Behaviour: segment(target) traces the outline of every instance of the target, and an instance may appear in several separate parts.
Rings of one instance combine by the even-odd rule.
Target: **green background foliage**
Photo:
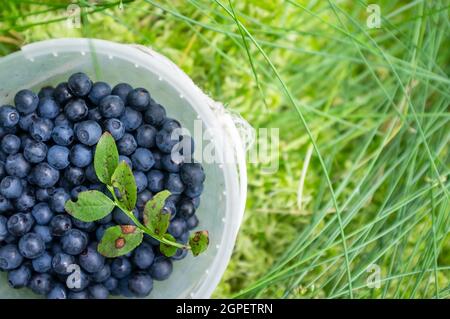
[[[7,0],[0,3],[0,55],[6,55],[33,41],[62,37],[92,37],[150,46],[172,59],[206,92],[243,116],[255,128],[280,128],[279,170],[269,174],[264,163],[248,164],[249,190],[246,212],[231,262],[219,286],[214,293],[214,297],[357,298],[446,298],[450,297],[449,188],[449,65],[449,2],[444,0],[428,1],[376,1],[381,10],[381,28],[369,29],[366,23],[368,16],[366,1],[235,0],[199,1],[123,1],[123,11],[119,7],[120,1],[79,1],[82,10],[81,29],[68,28],[66,22],[67,1],[29,1]],[[375,290],[367,287],[368,270],[375,264],[381,269],[381,287]]]

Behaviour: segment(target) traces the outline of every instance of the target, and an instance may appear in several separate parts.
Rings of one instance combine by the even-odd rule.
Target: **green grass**
[[[64,13],[65,1],[9,1],[0,4],[0,54],[5,55],[30,42],[56,37],[81,36],[148,45],[168,56],[193,78],[196,83],[212,96],[243,116],[256,128],[280,128],[279,170],[272,174],[265,173],[265,163],[248,164],[249,190],[246,212],[231,262],[214,297],[329,298],[450,298],[450,235],[449,182],[450,97],[449,84],[450,49],[447,44],[450,34],[449,1],[379,1],[382,17],[380,30],[366,27],[366,1],[230,1],[226,0],[206,1],[124,1],[124,11],[118,8],[119,1],[101,1],[95,8],[87,1],[80,1],[83,8],[83,29],[66,29]],[[373,263],[381,268],[381,288],[367,288],[368,268]]]

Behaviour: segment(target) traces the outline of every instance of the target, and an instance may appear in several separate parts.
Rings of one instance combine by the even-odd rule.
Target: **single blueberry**
[[[60,126],[56,126],[53,130],[51,136],[54,142],[59,145],[66,146],[70,145],[73,142],[74,138],[74,133],[71,127],[70,127],[66,125],[62,125]]]
[[[53,237],[51,233],[50,227],[42,225],[35,225],[33,229],[33,232],[41,236],[41,237],[44,241],[47,244],[51,243],[53,239]]]
[[[44,253],[45,249],[45,244],[41,236],[35,233],[26,233],[19,241],[19,250],[20,252],[25,258],[32,259],[36,258],[40,256]]]
[[[169,154],[170,153],[174,150],[176,151],[176,148],[180,140],[180,138],[179,134],[172,134],[172,132],[169,132],[165,130],[160,130],[156,135],[156,145],[161,152]]]
[[[197,163],[185,163],[181,166],[180,170],[180,174],[181,178],[186,186],[198,186],[204,182],[205,178],[205,176],[203,168],[201,164]]]
[[[133,164],[133,168],[137,170],[143,171],[145,172],[150,170],[154,164],[154,160],[153,155],[151,151],[145,148],[137,148],[133,154],[132,153],[131,159]]]
[[[50,271],[52,267],[52,257],[49,253],[45,252],[40,256],[32,260],[32,266],[35,272],[42,273],[46,273]]]
[[[38,115],[34,112],[20,117],[19,123],[19,127],[24,131],[28,131],[33,121],[38,118]]]
[[[54,91],[55,89],[51,86],[46,86],[42,88],[41,88],[38,94],[39,99],[40,99],[48,97],[53,97]]]
[[[129,107],[126,107],[124,112],[122,116],[119,118],[125,127],[125,129],[128,133],[135,130],[141,125],[142,121],[142,114],[139,112]]]
[[[41,273],[43,274],[37,273],[39,274],[34,274],[31,279],[28,286],[35,293],[41,295],[46,295],[50,292],[54,285],[54,281],[51,276],[47,273]]]
[[[66,104],[69,100],[73,98],[73,95],[69,88],[68,83],[65,82],[63,83],[58,84],[54,91],[53,96],[57,102],[61,105],[62,105]]]
[[[37,141],[40,142],[44,141],[42,142],[48,141],[51,137],[52,131],[54,127],[54,126],[53,122],[49,119],[44,118],[40,118],[38,117],[32,121],[29,128],[29,132],[32,138]]]
[[[137,296],[138,297],[145,297],[149,295],[153,288],[153,280],[151,276],[144,272],[137,272],[130,276],[130,277],[128,281],[128,286],[131,292]]]
[[[61,284],[55,284],[48,294],[47,295],[47,299],[67,299],[68,297],[66,288]]]
[[[177,212],[178,215],[186,219],[190,217],[195,214],[195,209],[194,205],[192,201],[186,198],[183,198],[178,205]]]
[[[186,220],[186,225],[188,230],[191,230],[197,227],[199,223],[199,221],[196,215],[193,215]]]
[[[105,258],[98,252],[96,247],[97,245],[98,244],[94,243],[90,245],[80,254],[79,258],[79,262],[81,267],[90,273],[95,273],[101,270],[103,267],[105,263]]]
[[[46,145],[42,142],[38,142],[33,140],[33,141],[29,142],[24,148],[23,155],[27,161],[34,164],[42,162],[46,157],[47,152],[48,150]]]
[[[62,236],[68,231],[72,228],[72,224],[71,220],[69,216],[64,214],[60,214],[53,217],[50,223],[50,227],[52,235],[55,236]]]
[[[144,117],[145,122],[155,127],[159,127],[162,125],[166,118],[166,111],[162,105],[152,102],[149,106],[146,111]]]
[[[169,259],[162,257],[160,257],[155,259],[155,260],[150,268],[150,274],[153,279],[156,280],[160,281],[165,280],[171,275],[173,268],[172,261]]]
[[[56,101],[53,98],[49,97],[45,97],[47,98],[42,98],[39,102],[37,113],[38,113],[40,117],[50,119],[55,119],[58,115],[60,112],[60,108]]]
[[[132,269],[132,265],[128,259],[129,258],[123,257],[114,258],[111,264],[111,275],[118,279],[121,279],[126,277],[131,273]]]
[[[91,146],[97,143],[100,138],[102,133],[102,129],[98,123],[94,121],[90,120],[88,120],[79,123],[75,125],[75,132],[77,137],[80,142],[86,145]]]
[[[71,185],[77,186],[83,184],[86,178],[85,170],[82,168],[77,167],[73,166],[69,166],[64,172],[64,176],[65,180],[69,182],[70,186]]]
[[[123,137],[119,140],[118,139],[117,144],[118,150],[121,155],[125,155],[128,156],[132,154],[136,149],[137,148],[137,144],[135,139],[132,134],[126,133],[125,133]]]
[[[148,187],[149,190],[155,193],[162,191],[164,187],[164,175],[161,171],[154,169],[152,169],[147,173]]]
[[[147,178],[144,172],[140,171],[134,171],[133,173],[136,184],[138,194],[139,193],[146,189],[146,188],[148,184]]]
[[[79,72],[70,76],[69,80],[68,81],[68,86],[70,90],[75,96],[82,97],[87,96],[90,92],[92,88],[93,84],[89,77],[85,74],[85,73]]]
[[[18,268],[22,263],[23,261],[23,257],[20,253],[16,245],[12,244],[8,244],[0,248],[0,270],[4,271],[6,270],[10,270]]]
[[[153,251],[152,246],[145,243],[142,243],[139,247],[134,250],[132,260],[134,264],[137,267],[142,270],[145,270],[149,268],[152,264],[154,260],[155,255]]]
[[[71,163],[76,166],[82,168],[87,166],[91,163],[93,158],[91,150],[88,146],[81,144],[76,144],[71,148],[69,158]]]
[[[80,230],[76,229],[71,229],[64,234],[61,239],[61,245],[63,252],[72,255],[77,255],[84,251],[88,243],[88,237],[85,233]]]
[[[13,106],[9,105],[4,105],[0,107],[0,126],[4,127],[5,128],[11,128],[17,125],[20,119],[19,113],[17,111]]]
[[[104,285],[100,284],[97,284],[90,286],[88,289],[90,295],[92,299],[107,299],[109,295],[109,291]]]
[[[38,96],[33,92],[25,89],[20,91],[15,95],[14,100],[17,109],[20,113],[27,114],[34,112],[38,106],[39,100]]]
[[[58,145],[51,146],[47,153],[47,162],[54,168],[60,170],[66,168],[69,164],[69,155],[70,151],[67,147]]]
[[[121,121],[117,119],[113,118],[105,121],[104,125],[106,131],[110,132],[113,137],[116,141],[120,139],[124,136],[125,132],[125,127]]]
[[[111,94],[114,95],[119,96],[125,104],[128,95],[133,89],[130,84],[124,83],[120,83],[113,87]]]
[[[77,122],[85,118],[88,114],[88,108],[84,100],[80,99],[73,99],[68,102],[64,108],[64,113],[68,120],[72,121],[73,122]]]
[[[32,272],[28,265],[23,265],[17,269],[13,270],[11,270],[8,274],[8,282],[11,287],[17,289],[22,288],[27,286],[31,278],[32,274]]]
[[[98,283],[101,283],[105,281],[110,277],[111,273],[110,266],[107,264],[105,264],[99,271],[92,274],[91,276],[92,280]]]
[[[67,193],[65,189],[61,188],[56,188],[52,196],[49,201],[49,205],[52,210],[53,211],[57,213],[64,213],[65,211],[65,203],[70,199],[70,195]]]
[[[186,222],[184,219],[180,218],[176,218],[171,221],[167,231],[168,231],[168,233],[175,237],[179,237],[185,232],[187,227]]]
[[[119,280],[118,285],[117,292],[116,290],[112,292],[112,294],[119,295],[121,295],[125,297],[130,298],[136,297],[133,292],[130,291],[128,283],[129,283],[129,277],[126,277]]]
[[[110,85],[104,82],[98,82],[94,83],[90,92],[88,95],[88,100],[94,105],[98,105],[101,99],[111,94],[111,89]]]
[[[138,111],[144,111],[149,104],[151,99],[149,92],[146,89],[142,88],[136,88],[129,92],[127,96],[127,105]]]
[[[179,154],[166,154],[162,156],[161,161],[161,162],[163,169],[171,173],[178,173],[183,163],[183,161],[182,156],[181,158]]]
[[[122,101],[120,97],[113,95],[109,95],[105,97],[100,100],[99,105],[99,110],[103,117],[106,118],[118,118],[123,114],[125,110],[125,106],[123,101]]]
[[[21,145],[21,140],[18,136],[11,134],[7,134],[2,138],[0,148],[1,146],[2,151],[6,153],[7,154],[13,154],[17,153],[20,149]]]
[[[31,169],[31,165],[30,164],[21,153],[16,153],[18,154],[13,154],[8,156],[5,163],[5,169],[8,174],[9,175],[21,178],[25,178],[29,173]]]
[[[182,127],[179,121],[176,120],[172,118],[166,118],[163,123],[161,128],[162,130],[166,130],[167,132],[171,132],[175,130],[175,129],[179,129]]]
[[[169,190],[172,194],[180,194],[184,191],[185,187],[181,179],[179,174],[173,173],[171,173],[166,176],[165,183],[165,189]]]
[[[62,275],[68,275],[71,273],[70,268],[69,266],[73,265],[75,262],[75,258],[74,256],[63,253],[56,253],[52,259],[52,267],[55,272],[56,273]]]
[[[15,214],[10,217],[7,223],[7,227],[10,234],[14,236],[22,236],[30,231],[34,223],[34,219],[31,214],[27,213],[22,213],[20,212]]]

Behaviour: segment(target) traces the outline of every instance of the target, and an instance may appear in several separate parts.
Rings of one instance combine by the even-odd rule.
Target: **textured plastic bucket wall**
[[[213,137],[214,148],[219,156],[234,154],[235,160],[227,163],[203,163],[207,177],[200,207],[197,212],[200,222],[199,228],[209,230],[211,239],[209,248],[206,253],[198,257],[189,256],[181,261],[174,263],[174,272],[168,280],[161,282],[155,282],[150,298],[209,298],[217,285],[229,261],[242,217],[245,205],[247,183],[246,178],[244,146],[235,123],[237,118],[225,110],[221,104],[213,101],[202,92],[187,75],[166,58],[150,49],[138,46],[121,44],[101,40],[85,39],[57,39],[29,44],[20,51],[0,59],[0,104],[11,103],[16,92],[24,88],[37,89],[45,85],[52,85],[66,80],[71,73],[82,70],[97,81],[105,81],[113,85],[120,82],[127,82],[134,86],[147,88],[153,97],[167,109],[168,115],[179,119],[183,126],[193,132],[194,120],[200,119],[204,129],[211,129],[218,135]],[[8,287],[5,274],[0,273],[0,298],[32,298],[36,296],[26,289],[15,290]],[[199,158],[202,150],[196,149],[195,157]],[[196,140],[196,145],[208,145]]]

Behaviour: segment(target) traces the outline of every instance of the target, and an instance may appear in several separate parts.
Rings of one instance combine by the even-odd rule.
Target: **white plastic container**
[[[46,85],[53,85],[66,80],[73,73],[79,71],[86,72],[94,81],[104,81],[112,85],[121,82],[129,82],[132,86],[147,88],[154,99],[166,107],[169,116],[177,118],[192,133],[194,120],[200,119],[205,130],[210,129],[219,136],[213,136],[214,149],[221,159],[233,153],[235,160],[230,162],[202,163],[206,174],[205,189],[197,214],[200,220],[199,229],[207,229],[210,233],[210,245],[207,252],[198,257],[189,256],[181,261],[175,262],[172,276],[166,281],[154,283],[154,289],[149,298],[209,298],[217,285],[229,261],[234,245],[245,207],[247,185],[245,159],[245,142],[241,138],[236,124],[249,128],[245,121],[225,110],[221,104],[213,101],[198,88],[187,75],[165,57],[145,47],[121,44],[102,40],[86,39],[56,39],[29,44],[20,51],[0,59],[0,104],[11,104],[15,93],[21,89],[30,88],[36,90]],[[0,298],[32,298],[37,297],[27,289],[14,290],[7,283],[5,273],[0,273]],[[195,158],[202,151],[196,147]],[[196,145],[200,145],[199,141],[195,140]]]

